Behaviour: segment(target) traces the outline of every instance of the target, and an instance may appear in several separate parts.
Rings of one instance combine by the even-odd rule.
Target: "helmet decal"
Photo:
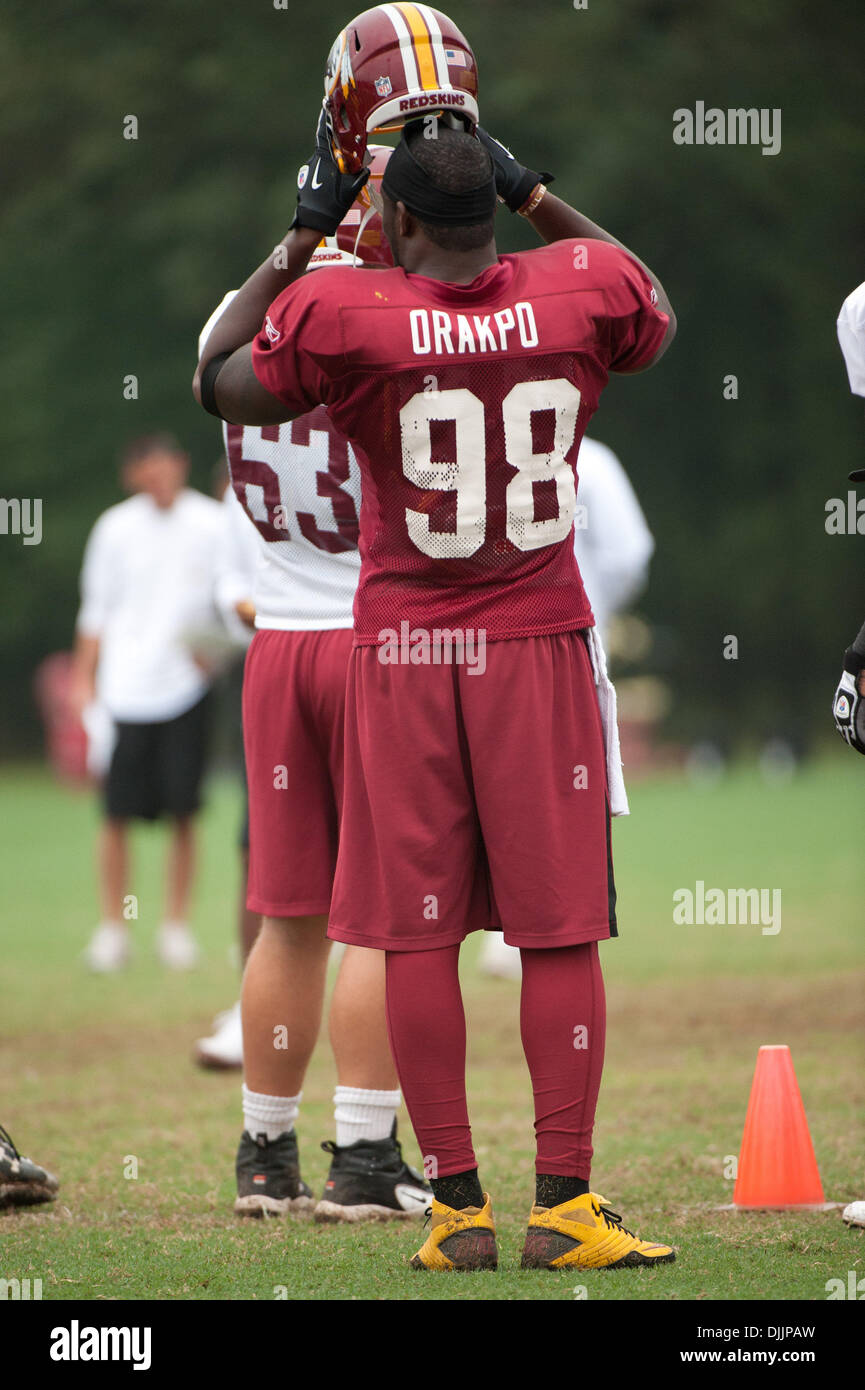
[[[451,84],[439,24],[427,5],[408,3],[381,5],[381,7],[393,24],[398,37],[408,89],[431,90],[449,88]]]
[[[333,93],[337,85],[342,86],[343,96],[347,97],[350,86],[355,86],[355,81],[351,66],[350,52],[347,37],[347,31],[343,30],[338,36],[331,49],[327,62],[325,78],[325,95],[326,99]]]

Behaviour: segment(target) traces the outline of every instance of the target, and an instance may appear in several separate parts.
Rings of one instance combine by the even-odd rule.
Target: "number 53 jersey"
[[[607,242],[565,240],[531,251],[503,256],[467,286],[442,282],[396,269],[361,271],[337,268],[293,282],[274,302],[252,347],[253,368],[262,385],[298,416],[324,405],[334,426],[351,440],[363,474],[360,531],[361,576],[354,607],[356,642],[373,645],[402,625],[483,631],[490,640],[555,633],[590,626],[593,620],[572,547],[579,443],[611,371],[630,372],[650,363],[668,323],[645,272],[625,253]]]
[[[359,576],[358,517],[360,506],[360,473],[357,460],[347,440],[334,428],[324,407],[319,407],[302,417],[277,426],[225,425],[224,432],[232,489],[261,537],[255,575],[253,596],[257,628],[293,630],[323,630],[352,627],[352,606]]]
[[[358,461],[348,441],[334,427],[324,406],[317,406],[305,416],[280,425],[266,426],[224,424],[223,431],[232,489],[259,536],[255,557],[253,598],[257,628],[308,631],[352,628],[352,606],[359,576],[358,532],[361,483]],[[229,291],[200,334],[199,351],[237,292]],[[246,527],[248,523],[241,518],[236,525]]]

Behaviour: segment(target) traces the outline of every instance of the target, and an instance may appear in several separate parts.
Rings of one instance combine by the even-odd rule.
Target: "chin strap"
[[[368,223],[376,214],[376,209],[371,205],[364,213],[359,225],[354,244],[353,251],[355,266],[361,264],[358,248],[364,231]]]

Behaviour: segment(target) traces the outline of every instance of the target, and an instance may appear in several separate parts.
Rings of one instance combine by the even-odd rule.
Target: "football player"
[[[336,1140],[323,1146],[333,1156],[323,1198],[316,1204],[301,1178],[296,1131],[304,1075],[319,1032],[330,942],[326,934],[337,848],[342,789],[346,671],[352,645],[352,607],[360,566],[358,551],[359,471],[354,452],[321,406],[286,425],[262,428],[230,424],[224,430],[233,491],[247,514],[242,524],[256,535],[258,553],[252,592],[256,632],[245,661],[243,717],[250,823],[248,907],[263,919],[244,972],[241,1001],[244,1129],[237,1154],[235,1211],[242,1216],[310,1212],[321,1222],[421,1217],[429,1203],[429,1186],[402,1159],[395,1128],[400,1094],[388,1043],[384,1001],[384,961],[380,952],[349,945],[340,963],[328,1021],[339,1081],[334,1095]],[[307,270],[319,274],[338,266],[391,265],[390,252],[366,188],[337,229],[314,251]],[[389,149],[370,151],[372,181],[379,183]],[[202,332],[202,345],[235,296],[228,295]]]
[[[244,656],[253,635],[255,614],[251,598],[259,548],[259,536],[250,524],[231,486],[227,459],[223,453],[218,463],[215,493],[221,498],[225,524],[220,556],[220,570],[216,582],[215,598],[226,635],[232,640],[236,651]],[[240,999],[215,1016],[212,1034],[196,1040],[193,1056],[200,1067],[216,1070],[240,1070],[243,1061]],[[245,772],[243,767],[243,812],[239,835],[240,870],[237,909],[237,937],[242,971],[260,929],[260,916],[247,908],[247,888],[249,861],[248,803]],[[241,688],[233,670],[229,679],[232,724],[241,727]]]
[[[846,650],[841,678],[833,700],[833,715],[837,731],[850,746],[865,755],[865,623],[851,646]],[[851,392],[865,397],[865,281],[844,300],[837,322],[838,339],[845,360]],[[859,1200],[847,1205],[842,1214],[844,1221],[849,1225],[865,1226],[865,1201]],[[848,474],[851,482],[865,482],[865,469],[857,469]]]
[[[833,714],[837,730],[849,745],[865,755],[865,623],[851,646],[845,651],[842,675],[833,699]],[[865,397],[865,281],[844,300],[837,322],[838,337],[847,368],[851,392]],[[850,482],[865,482],[865,468],[849,473]]]
[[[269,258],[248,280],[212,332],[192,387],[204,407],[231,422],[274,425],[326,403],[331,420],[351,439],[362,472],[361,565],[347,693],[344,809],[328,934],[334,939],[386,952],[388,1029],[399,1078],[434,1193],[430,1235],[411,1263],[427,1270],[494,1269],[497,1253],[491,1201],[478,1179],[465,1096],[465,1026],[458,971],[460,943],[496,911],[506,940],[522,951],[521,1033],[535,1096],[536,1190],[522,1261],[531,1268],[651,1266],[674,1258],[672,1248],[635,1237],[589,1183],[592,1129],[603,1061],[604,995],[596,943],[616,933],[604,743],[591,652],[592,617],[572,549],[576,452],[609,373],[642,371],[659,361],[676,331],[672,310],[659,280],[611,235],[548,191],[544,179],[487,136],[425,120],[407,126],[382,180],[383,221],[396,266],[369,276],[345,270],[299,278],[322,233],[335,230],[365,176],[351,171],[357,148],[349,122],[322,119],[278,266]],[[418,12],[423,34],[412,31],[398,50],[439,84],[452,70],[440,15],[423,5],[387,5],[375,11]],[[497,197],[531,222],[545,247],[499,257],[493,236]],[[340,91],[351,94],[355,51],[365,57],[360,17],[342,56]]]

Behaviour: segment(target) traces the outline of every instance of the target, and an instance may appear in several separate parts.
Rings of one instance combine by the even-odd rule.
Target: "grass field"
[[[42,1278],[44,1299],[273,1299],[282,1285],[291,1299],[572,1299],[581,1285],[590,1299],[826,1299],[826,1280],[865,1274],[865,1232],[845,1229],[838,1213],[736,1213],[715,1209],[733,1200],[724,1157],[737,1154],[757,1049],[762,1042],[790,1044],[828,1200],[865,1198],[862,1119],[865,874],[861,853],[862,767],[841,749],[784,784],[770,785],[743,768],[703,791],[670,777],[632,787],[632,816],[615,827],[621,939],[601,948],[609,992],[608,1049],[596,1136],[594,1183],[633,1227],[677,1246],[677,1264],[648,1272],[521,1274],[518,1255],[532,1190],[531,1096],[517,1029],[518,986],[480,978],[473,965],[477,942],[464,948],[464,986],[470,1023],[470,1102],[482,1176],[493,1195],[500,1235],[499,1272],[455,1279],[414,1274],[405,1263],[418,1244],[419,1227],[326,1228],[291,1222],[241,1223],[232,1213],[234,1152],[240,1128],[238,1076],[200,1073],[190,1062],[191,1043],[238,993],[233,949],[238,791],[229,779],[211,785],[195,920],[207,955],[201,970],[188,977],[169,976],[153,961],[162,832],[143,828],[136,834],[137,955],[125,975],[106,979],[87,975],[79,956],[93,923],[92,837],[97,818],[91,797],[59,788],[33,768],[6,771],[0,796],[3,837],[2,983],[0,987],[0,1117],[22,1148],[62,1178],[56,1205],[0,1215],[0,1278]],[[673,892],[701,880],[708,886],[780,888],[783,929],[773,936],[754,926],[674,925]],[[323,1040],[308,1078],[299,1127],[304,1176],[318,1190],[329,1162],[317,1144],[332,1135],[333,1065]],[[406,1117],[400,1124],[411,1162],[418,1159]]]

